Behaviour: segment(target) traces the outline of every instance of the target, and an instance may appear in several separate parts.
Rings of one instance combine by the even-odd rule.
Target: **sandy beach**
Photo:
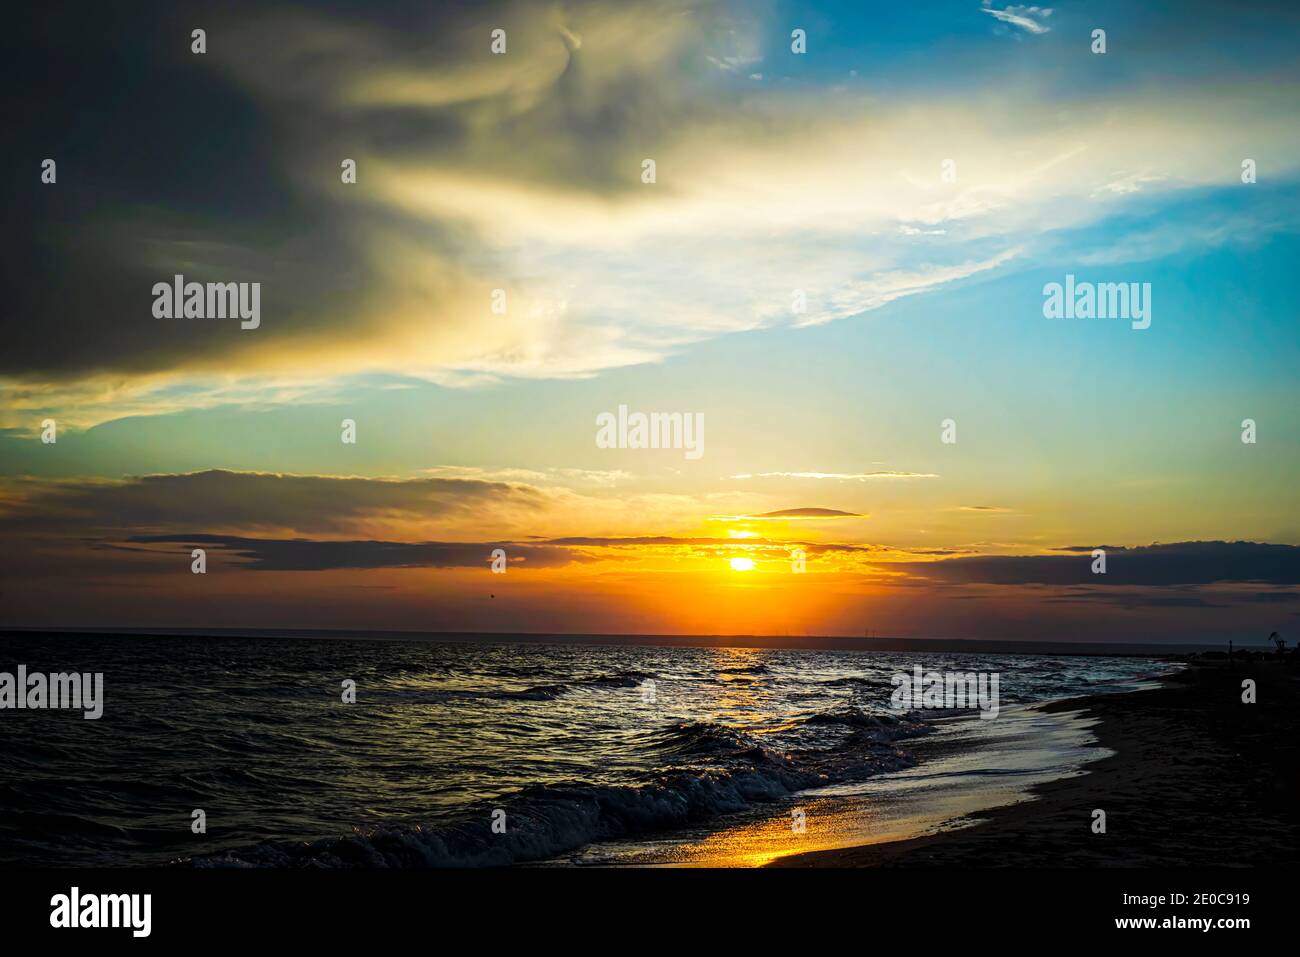
[[[948,867],[1023,866],[1036,867],[1249,866],[1295,863],[1300,854],[1300,671],[1277,661],[1194,664],[1151,690],[1064,700],[1045,706],[1048,711],[1079,712],[1095,719],[1096,746],[1115,752],[1086,766],[1085,774],[1035,786],[1035,800],[980,813],[974,826],[910,840],[798,854],[780,858],[767,866],[806,867],[939,866]],[[1242,703],[1242,681],[1249,678],[1257,683],[1257,704]],[[1092,833],[1093,809],[1106,811],[1106,834]]]

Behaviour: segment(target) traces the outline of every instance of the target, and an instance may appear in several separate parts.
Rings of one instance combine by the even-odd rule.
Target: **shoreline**
[[[1161,679],[1158,688],[1059,700],[1042,706],[1049,713],[1071,712],[1095,720],[1093,746],[1113,752],[1085,765],[1081,774],[1033,785],[1030,800],[973,814],[961,828],[918,838],[794,854],[771,861],[767,867],[990,867],[1083,867],[1244,866],[1300,862],[1300,671],[1280,661],[1195,665]],[[1242,704],[1241,682],[1248,677],[1257,683],[1257,703]],[[1106,834],[1092,833],[1094,809],[1106,812]]]

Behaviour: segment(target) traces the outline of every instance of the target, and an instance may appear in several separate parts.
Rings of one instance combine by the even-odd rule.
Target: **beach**
[[[979,813],[974,825],[914,839],[789,855],[767,865],[782,867],[1082,867],[1249,866],[1289,864],[1300,860],[1300,674],[1294,666],[1268,660],[1194,664],[1149,690],[1061,700],[1041,706],[1045,712],[1075,712],[1094,721],[1095,746],[1114,752],[1086,765],[1083,774],[1034,785],[1032,800]],[[1256,681],[1257,702],[1242,703],[1242,681]],[[1093,811],[1104,810],[1106,833],[1093,833]]]

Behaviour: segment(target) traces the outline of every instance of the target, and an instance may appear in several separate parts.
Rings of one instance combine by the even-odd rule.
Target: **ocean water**
[[[851,652],[470,641],[24,636],[0,638],[0,672],[104,672],[104,714],[86,721],[78,711],[0,710],[0,865],[362,866],[393,867],[681,861],[682,851],[758,821],[788,820],[789,809],[811,799],[845,801],[895,779],[916,786],[914,744],[951,720],[948,712],[890,710],[891,675],[912,669],[998,672],[1002,707],[1023,714],[1015,705],[1135,687],[1169,666],[1149,659]],[[194,809],[206,813],[207,833],[191,833]],[[341,702],[343,681],[356,681],[356,703]],[[968,718],[968,726],[1000,725]]]

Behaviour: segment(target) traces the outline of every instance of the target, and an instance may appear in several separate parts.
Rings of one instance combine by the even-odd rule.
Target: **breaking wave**
[[[505,865],[547,859],[599,841],[682,828],[784,799],[801,790],[861,778],[911,765],[911,757],[891,744],[897,739],[925,732],[926,726],[910,719],[851,712],[812,714],[807,724],[849,725],[854,732],[840,739],[838,746],[783,752],[765,747],[741,729],[704,721],[678,723],[649,735],[644,745],[657,758],[661,769],[640,786],[603,785],[587,782],[528,786],[457,821],[431,825],[395,823],[355,829],[352,834],[304,842],[267,842],[183,861],[194,867],[440,867]],[[493,833],[493,811],[504,811],[505,833]]]

